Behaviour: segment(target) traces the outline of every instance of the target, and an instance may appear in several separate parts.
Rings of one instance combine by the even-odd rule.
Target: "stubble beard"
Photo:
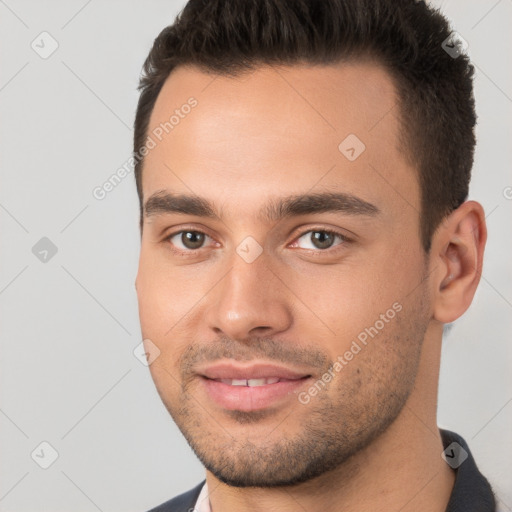
[[[220,414],[206,404],[200,404],[194,394],[194,385],[182,384],[182,394],[172,400],[160,394],[164,404],[202,464],[219,480],[233,487],[287,487],[309,481],[343,466],[352,456],[367,447],[387,430],[402,410],[412,390],[418,369],[423,339],[428,325],[423,295],[409,311],[399,315],[373,340],[322,390],[307,404],[302,404],[297,400],[285,411],[262,410],[249,412],[237,411],[224,411]],[[330,360],[324,370],[333,366]],[[247,431],[242,430],[241,425],[247,425]]]

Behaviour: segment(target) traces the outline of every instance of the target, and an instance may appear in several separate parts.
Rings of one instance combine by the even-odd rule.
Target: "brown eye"
[[[326,249],[332,246],[333,242],[334,244],[335,237],[333,234],[319,231],[314,231],[316,232],[312,232],[311,239],[313,243],[317,248],[322,249]]]
[[[204,243],[207,236],[206,234],[198,231],[181,231],[170,236],[168,240],[170,241],[172,245],[176,246],[178,250],[196,250],[201,248]]]
[[[301,248],[313,250],[327,250],[334,246],[340,245],[347,240],[345,237],[339,233],[327,230],[311,230],[306,232],[297,239],[297,242]],[[339,243],[335,244],[336,239],[340,239]],[[300,245],[300,240],[303,240],[302,245]]]

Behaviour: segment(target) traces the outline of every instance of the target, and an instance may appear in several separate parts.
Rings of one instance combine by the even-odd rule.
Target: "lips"
[[[205,377],[213,380],[226,379],[235,380],[233,381],[268,379],[291,380],[295,380],[310,376],[303,372],[292,370],[288,368],[273,364],[267,364],[261,363],[248,365],[244,366],[242,365],[224,362],[225,363],[219,363],[197,370],[197,372]],[[233,384],[236,385],[247,385],[245,384]]]
[[[312,375],[273,364],[253,364],[244,366],[227,362],[215,364],[198,370],[204,386],[204,390],[210,399],[223,409],[228,410],[252,411],[264,409],[273,406],[284,405],[295,397],[295,393],[307,382]]]

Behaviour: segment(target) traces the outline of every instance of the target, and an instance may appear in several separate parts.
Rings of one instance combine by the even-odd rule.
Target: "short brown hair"
[[[173,23],[158,35],[144,64],[139,86],[140,95],[134,125],[134,152],[137,156],[145,143],[150,116],[161,88],[173,69],[180,65],[193,65],[204,71],[233,76],[261,65],[329,64],[371,56],[386,67],[394,81],[400,101],[399,112],[401,122],[400,139],[406,157],[418,170],[421,189],[420,234],[425,251],[429,252],[432,235],[444,217],[463,203],[467,198],[475,145],[474,127],[476,120],[473,91],[473,67],[465,54],[445,51],[447,42],[452,37],[448,21],[438,10],[418,0],[190,0]],[[135,176],[141,211],[141,229],[143,212],[142,178],[143,158],[135,159]]]

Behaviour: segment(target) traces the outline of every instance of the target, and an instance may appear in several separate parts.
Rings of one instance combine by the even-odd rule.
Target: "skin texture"
[[[446,218],[434,235],[431,252],[426,256],[420,241],[420,193],[416,170],[410,167],[398,143],[399,123],[396,92],[389,74],[374,62],[361,62],[327,66],[263,67],[237,78],[209,75],[191,67],[180,67],[169,76],[154,106],[148,134],[192,96],[198,103],[146,156],[143,175],[144,202],[155,193],[189,194],[209,200],[217,211],[215,219],[179,213],[155,213],[144,217],[139,268],[136,283],[143,336],[161,351],[149,370],[163,402],[207,470],[211,510],[359,510],[445,511],[455,474],[440,457],[443,448],[436,423],[437,387],[443,323],[455,321],[470,305],[480,276],[486,233],[483,210],[478,203],[469,200]],[[205,365],[221,360],[276,363],[311,376],[302,387],[261,410],[227,410],[211,401],[198,371]],[[342,212],[309,213],[273,221],[263,220],[259,211],[269,198],[325,192],[348,193],[374,205],[379,214],[359,215]],[[400,309],[358,352],[305,404],[299,400],[351,347],[357,337],[397,304]],[[352,162],[337,147],[350,134],[355,134],[367,148]],[[263,250],[250,264],[237,253],[238,245],[250,235]],[[318,249],[311,235],[328,229],[347,237],[333,237],[331,246]],[[181,231],[206,233],[197,245],[184,245]]]

